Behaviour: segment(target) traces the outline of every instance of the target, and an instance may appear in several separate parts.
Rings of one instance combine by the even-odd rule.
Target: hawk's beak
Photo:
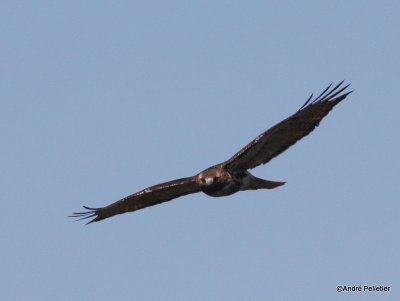
[[[213,183],[213,178],[209,177],[205,178],[205,181],[207,185],[209,185]]]

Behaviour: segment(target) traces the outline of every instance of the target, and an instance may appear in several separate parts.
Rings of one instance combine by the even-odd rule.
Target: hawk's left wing
[[[229,170],[244,170],[251,169],[261,164],[265,164],[315,129],[326,115],[331,111],[333,107],[347,97],[352,91],[340,95],[349,85],[341,88],[343,81],[329,91],[332,84],[327,87],[317,98],[312,99],[313,94],[300,109],[293,115],[282,121],[260,135],[244,147],[230,159],[222,164]]]
[[[152,186],[141,191],[126,197],[114,203],[102,208],[92,208],[84,206],[88,211],[75,213],[69,217],[75,217],[81,219],[91,218],[94,217],[89,223],[96,222],[110,217],[115,215],[138,210],[172,200],[181,196],[193,193],[199,192],[200,188],[196,182],[194,177],[187,177]]]

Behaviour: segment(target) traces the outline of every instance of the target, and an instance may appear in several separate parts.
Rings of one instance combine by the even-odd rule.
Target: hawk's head
[[[223,182],[224,174],[220,167],[212,167],[203,171],[196,176],[196,180],[199,185],[202,186],[211,186],[221,182]]]
[[[211,167],[203,171],[196,176],[196,182],[200,187],[202,191],[208,195],[216,197],[229,195],[239,190],[241,186],[241,177],[237,178],[226,170],[222,164],[220,164]]]

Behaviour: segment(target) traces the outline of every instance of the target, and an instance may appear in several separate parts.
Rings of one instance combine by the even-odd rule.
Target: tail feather
[[[272,181],[258,178],[251,175],[250,176],[241,190],[248,190],[267,189],[272,189],[283,185],[287,182]]]

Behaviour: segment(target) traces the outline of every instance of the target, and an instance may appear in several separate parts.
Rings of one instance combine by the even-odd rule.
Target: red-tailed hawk
[[[210,196],[217,197],[230,195],[240,191],[262,189],[273,189],[286,183],[266,180],[255,177],[248,170],[260,165],[265,164],[311,132],[331,110],[335,106],[353,91],[342,93],[349,85],[342,87],[343,81],[330,90],[332,84],[327,87],[319,96],[313,99],[313,94],[296,113],[261,134],[243,148],[227,161],[210,167],[194,176],[175,180],[149,187],[102,208],[83,207],[89,211],[74,213],[71,217],[82,219],[94,218],[87,223],[96,222],[120,214],[134,211],[165,202],[189,194],[196,193],[201,191]]]

